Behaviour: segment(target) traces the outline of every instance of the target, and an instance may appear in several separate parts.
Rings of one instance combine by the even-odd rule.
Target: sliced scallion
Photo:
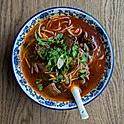
[[[42,84],[38,84],[37,86],[39,91],[42,91],[43,87],[43,85]]]

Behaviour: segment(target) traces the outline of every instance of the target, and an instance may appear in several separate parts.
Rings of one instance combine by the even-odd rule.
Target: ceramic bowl
[[[76,16],[81,19],[82,19],[88,23],[97,31],[101,38],[105,48],[106,56],[106,62],[103,76],[98,84],[92,91],[82,98],[82,101],[84,105],[85,105],[92,101],[101,94],[107,85],[109,81],[112,74],[113,69],[114,65],[114,54],[111,42],[109,37],[107,33],[103,27],[94,17],[87,13],[83,11],[76,8],[66,7],[54,7],[52,8],[51,8],[41,11],[33,16],[25,22],[19,31],[15,38],[12,50],[12,61],[13,71],[18,84],[27,96],[37,103],[45,107],[53,109],[62,110],[68,110],[76,108],[77,106],[75,102],[58,102],[47,99],[41,96],[36,92],[31,87],[26,80],[22,72],[22,70],[20,64],[20,50],[19,48],[22,43],[24,39],[26,34],[30,31],[32,27],[38,23],[40,21],[46,18],[54,15],[57,14],[61,15],[62,14],[74,16]]]

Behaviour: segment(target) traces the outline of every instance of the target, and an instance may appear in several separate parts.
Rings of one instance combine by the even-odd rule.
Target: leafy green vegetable
[[[62,47],[63,52],[66,52],[67,48],[65,42],[64,44],[63,42]]]
[[[62,49],[58,47],[57,49],[56,47],[56,50],[58,53],[62,51]]]
[[[58,81],[63,80],[63,75],[58,75],[60,76],[56,76],[56,78]]]
[[[57,80],[53,80],[52,83],[57,83]]]
[[[72,81],[79,79],[79,77],[75,77],[77,78],[73,78]]]
[[[41,55],[44,59],[47,55],[47,51],[45,47],[44,46],[40,52],[39,51],[40,57]]]
[[[43,32],[45,28],[45,27],[44,25],[41,29]]]
[[[35,38],[37,42],[42,49],[39,53],[41,58],[46,61],[46,66],[50,72],[54,71],[56,73],[56,77],[53,81],[52,79],[52,83],[61,83],[65,82],[65,84],[69,84],[69,80],[66,80],[65,76],[64,78],[64,74],[68,74],[67,73],[72,71],[76,65],[75,61],[74,60],[78,61],[79,59],[79,64],[81,64],[81,63],[85,66],[86,66],[88,61],[90,57],[88,50],[88,48],[87,44],[84,44],[85,48],[86,50],[87,48],[87,52],[83,52],[83,55],[80,54],[79,50],[79,43],[77,42],[69,48],[67,47],[67,43],[64,41],[67,39],[63,38],[63,33],[58,33],[56,37],[51,37],[46,39],[42,39],[37,35],[39,34],[35,33]],[[80,79],[82,82],[83,84],[85,81],[85,77],[89,75],[89,71],[84,69],[78,71],[79,73],[80,74],[76,77],[72,79],[73,80],[71,81]],[[41,90],[43,89],[43,86],[37,82],[38,89]],[[42,30],[46,29],[44,28],[46,27],[42,27]],[[57,69],[57,74],[56,72]],[[47,47],[48,46],[50,47]]]
[[[79,70],[80,73],[80,77],[79,78],[81,79],[82,83],[85,83],[85,77],[88,76],[89,72],[88,70]]]
[[[36,34],[38,33],[35,33],[35,37],[39,45],[45,46],[43,45],[46,44],[42,41],[44,40],[40,40],[42,39]]]
[[[79,70],[79,72],[85,74],[83,73],[88,73],[88,71],[86,70],[81,69],[83,70]]]
[[[61,89],[62,89],[61,85],[59,85],[58,88]]]
[[[86,77],[89,73],[89,71],[87,70],[79,70],[80,74],[81,72],[80,77],[82,78]]]
[[[46,42],[48,44],[55,43],[55,40],[53,38],[50,38],[46,39],[42,39],[42,41]]]
[[[38,84],[37,87],[39,91],[42,91],[43,87],[42,84]]]
[[[80,75],[80,78],[83,79],[84,79],[84,75]]]
[[[81,63],[84,64],[88,61],[88,58],[83,56],[82,55]]]
[[[82,58],[81,59],[81,63],[85,65],[87,62],[89,57],[89,53],[88,52],[84,52]]]
[[[66,79],[65,84],[69,84],[69,80],[67,80]]]
[[[49,69],[51,72],[52,72],[54,68],[54,66]]]
[[[48,67],[52,66],[51,60],[49,60],[47,64],[47,68]]]
[[[43,79],[36,79],[36,84],[39,84],[42,80]]]
[[[65,39],[63,39],[59,41],[62,45],[64,41],[64,40]]]
[[[57,40],[61,40],[62,36],[63,38],[63,33],[61,32],[54,38]]]
[[[46,45],[45,44],[45,43],[48,44],[55,43],[56,42],[52,37],[47,39],[42,39],[39,37],[37,33],[34,34],[36,41],[37,39],[38,44],[42,46]]]
[[[84,56],[88,58],[89,57],[89,53],[88,52],[84,52]]]
[[[36,81],[36,84],[39,84],[39,81]]]
[[[79,47],[76,45],[72,47],[72,56],[75,57],[76,57],[79,51]]]

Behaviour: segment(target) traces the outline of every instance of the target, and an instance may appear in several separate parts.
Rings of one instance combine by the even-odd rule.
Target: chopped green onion
[[[47,52],[46,48],[42,48],[42,49],[39,53],[42,57],[46,57],[47,56]]]
[[[86,70],[79,70],[79,72],[85,74],[83,73],[88,73],[88,71]]]
[[[60,84],[58,87],[60,90],[62,88]]]
[[[44,31],[45,27],[44,25],[41,30]]]
[[[89,56],[89,53],[88,52],[84,52],[82,58],[81,59],[81,63],[85,65],[88,60]]]
[[[57,80],[62,80],[63,78],[63,76],[61,75],[57,76],[56,77]]]
[[[73,78],[72,81],[79,79],[79,77],[75,77],[77,78]]]
[[[75,57],[77,56],[79,49],[80,48],[76,45],[72,47],[72,56]]]
[[[38,82],[40,81],[36,81],[36,84],[40,83]]]
[[[43,87],[42,84],[38,84],[37,86],[39,91],[42,91]]]
[[[52,66],[51,60],[49,60],[47,64],[47,68],[48,67]]]
[[[87,64],[89,58],[89,52],[83,52],[83,56],[81,53],[80,55],[79,47],[79,43],[77,42],[70,48],[68,48],[64,38],[63,37],[63,33],[58,33],[56,37],[52,37],[45,39],[40,38],[40,37],[36,32],[35,34],[35,38],[37,42],[41,48],[41,49],[38,54],[39,54],[41,58],[47,62],[46,64],[46,68],[47,66],[49,72],[55,71],[53,72],[56,74],[56,78],[54,77],[55,78],[50,81],[53,83],[62,83],[64,82],[67,86],[70,82],[71,81],[67,78],[69,77],[64,77],[64,73],[66,75],[67,73],[72,71],[76,65],[77,64],[74,60],[78,59],[79,64],[81,64],[81,63],[85,65]],[[79,71],[78,76],[72,79],[72,81],[75,80],[80,79],[84,84],[85,80],[85,77],[88,76],[89,72],[89,71],[84,69],[80,70]],[[39,90],[42,90],[43,88],[42,84],[39,83],[41,82],[36,81],[37,86]],[[89,48],[88,47],[87,44],[84,44],[85,49]],[[44,28],[46,27],[42,27],[42,30],[46,29]],[[48,46],[50,47],[47,47]]]
[[[88,75],[89,73],[86,69],[85,71],[83,70],[78,71],[81,73],[80,78],[82,79]]]
[[[37,40],[38,44],[44,46],[44,44],[45,44],[37,34],[36,32],[35,35],[35,39]]]
[[[63,36],[63,33],[61,31],[55,38],[56,40],[60,40]]]
[[[65,84],[69,84],[69,80],[67,80],[66,79]]]
[[[43,79],[36,79],[36,84],[39,84],[42,80]]]

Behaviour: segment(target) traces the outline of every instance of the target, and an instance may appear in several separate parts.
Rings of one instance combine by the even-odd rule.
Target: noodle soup
[[[73,97],[71,93],[71,87],[75,85],[80,88],[80,92],[82,97],[91,91],[97,85],[101,78],[103,74],[105,65],[105,51],[101,39],[96,30],[92,28],[89,24],[82,20],[71,16],[64,16],[54,16],[41,21],[29,31],[21,47],[21,55],[20,53],[22,71],[27,81],[34,90],[46,98],[57,101],[72,101]]]

